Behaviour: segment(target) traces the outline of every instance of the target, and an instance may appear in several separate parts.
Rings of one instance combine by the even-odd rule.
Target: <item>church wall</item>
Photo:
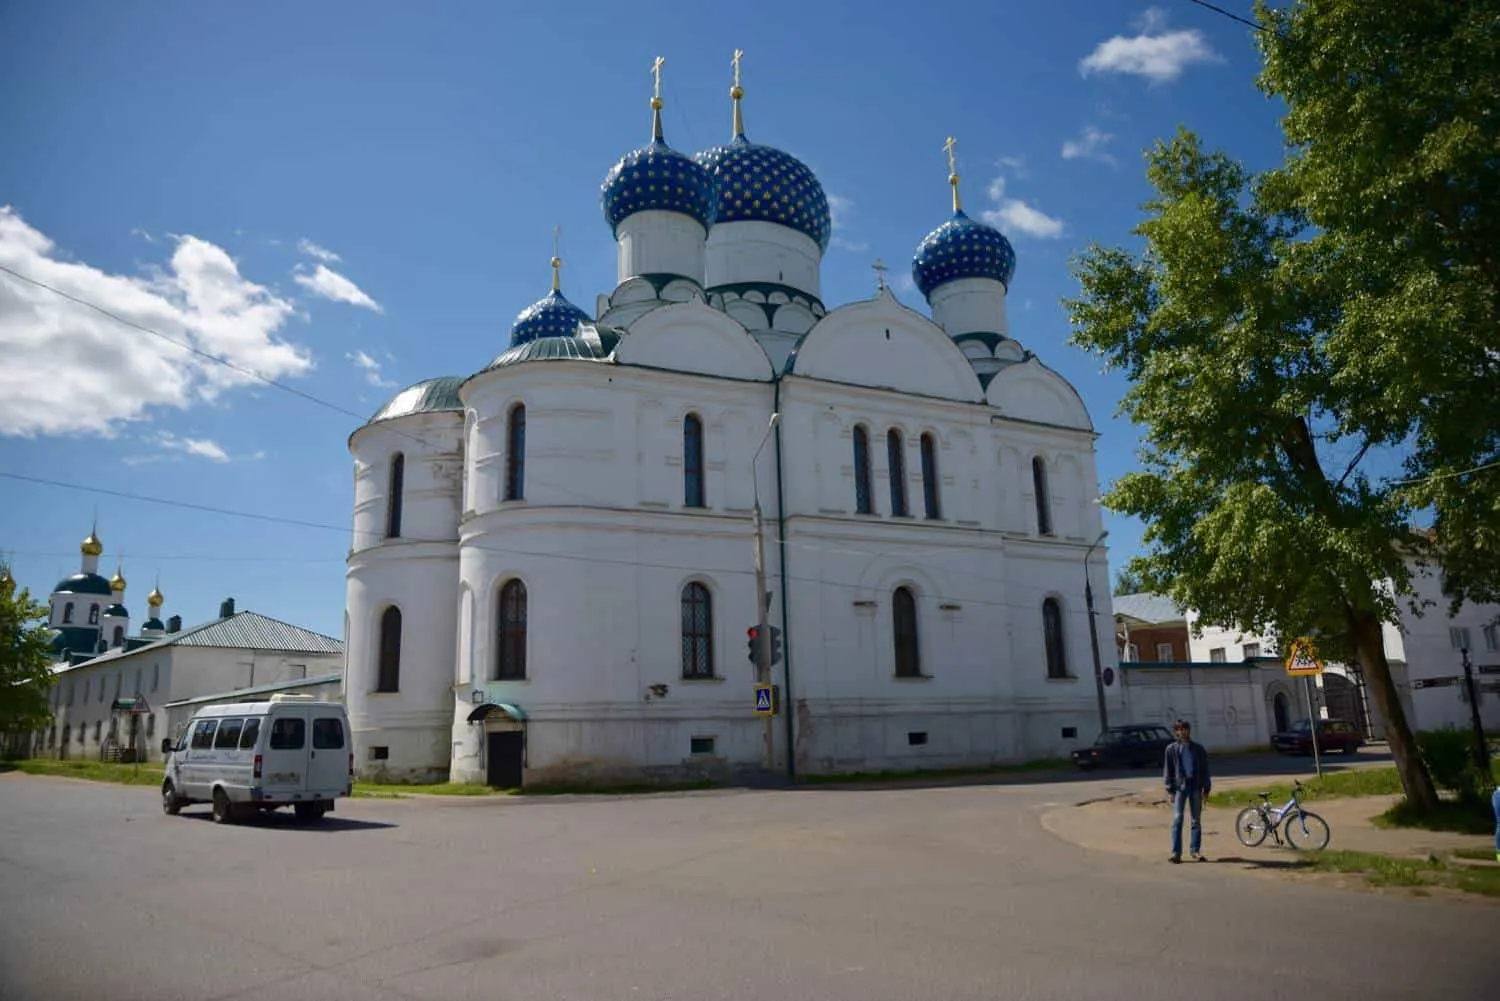
[[[974,332],[987,332],[1009,336],[1006,312],[1006,290],[1001,282],[984,278],[969,278],[951,281],[934,290],[930,305],[933,318],[951,337]]]
[[[816,241],[802,233],[777,224],[759,221],[735,221],[713,225],[708,234],[705,265],[705,287],[747,282],[781,284],[821,298],[820,251]]]
[[[455,540],[462,494],[463,456],[462,442],[463,416],[456,412],[441,412],[400,417],[361,429],[351,443],[354,468],[354,520],[351,547],[354,551],[385,544],[388,523],[391,475],[396,455],[402,455],[403,497],[400,522],[401,540]]]
[[[617,285],[634,276],[656,274],[681,275],[702,283],[705,272],[704,256],[707,234],[703,226],[691,217],[676,212],[642,211],[634,213],[621,222],[616,233],[618,245],[617,264]]]

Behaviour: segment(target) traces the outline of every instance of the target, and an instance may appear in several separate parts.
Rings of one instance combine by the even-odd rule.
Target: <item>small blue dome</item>
[[[715,204],[714,182],[707,170],[692,158],[671,148],[664,140],[656,139],[647,145],[628,153],[610,169],[603,184],[601,199],[605,217],[614,232],[624,219],[638,212],[655,210],[680,213],[695,219],[707,229],[714,222]]]
[[[776,223],[801,232],[813,239],[822,251],[826,251],[831,234],[831,214],[824,189],[811,170],[794,156],[777,149],[752,143],[740,134],[728,144],[696,154],[694,159],[707,169],[718,187],[715,222],[760,221]]]
[[[567,300],[560,291],[554,289],[547,296],[528,307],[519,314],[512,327],[510,345],[514,347],[543,337],[568,337],[574,334],[579,323],[591,322],[590,317],[582,310]]]
[[[912,274],[915,283],[925,298],[938,287],[951,281],[966,278],[987,278],[1001,282],[1008,288],[1014,273],[1016,261],[1014,249],[1006,237],[993,227],[971,219],[959,210],[952,217],[930,233],[920,242],[913,259]]]

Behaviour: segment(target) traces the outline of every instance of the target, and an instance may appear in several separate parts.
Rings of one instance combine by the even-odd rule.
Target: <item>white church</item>
[[[503,350],[474,375],[430,379],[401,391],[348,439],[355,466],[353,540],[347,570],[345,691],[362,776],[511,786],[987,765],[1057,755],[1096,736],[1101,699],[1119,711],[1118,686],[1096,678],[1083,583],[1091,579],[1104,629],[1111,622],[1091,419],[1077,391],[1012,334],[1005,307],[1016,255],[1001,232],[964,214],[949,141],[953,214],[918,243],[911,270],[931,316],[902,304],[882,281],[872,298],[831,307],[823,301],[819,274],[832,223],[820,181],[794,156],[746,137],[736,53],[730,142],[689,157],[662,136],[659,65],[650,141],[617,161],[602,183],[602,211],[618,246],[617,285],[587,312],[563,295],[555,256],[551,292],[518,314]],[[762,507],[768,622],[782,632],[774,717],[757,716],[748,629],[757,623],[753,509]],[[1104,668],[1117,659],[1106,631]]]

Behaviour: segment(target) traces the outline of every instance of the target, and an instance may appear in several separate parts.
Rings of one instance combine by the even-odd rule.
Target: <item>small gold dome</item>
[[[103,544],[92,530],[88,537],[82,541],[80,547],[81,551],[84,555],[97,557],[103,553]]]
[[[155,607],[161,606],[164,602],[164,597],[157,587],[153,589],[147,596],[148,605]]]
[[[120,570],[118,569],[109,582],[113,591],[125,591],[127,583]]]

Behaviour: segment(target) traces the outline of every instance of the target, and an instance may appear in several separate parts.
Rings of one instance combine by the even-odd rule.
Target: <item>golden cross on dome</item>
[[[654,78],[654,99],[660,100],[661,96],[661,70],[664,63],[664,57],[656,56],[651,67],[651,72]]]
[[[877,259],[871,267],[876,272],[878,290],[884,290],[886,286],[884,279],[884,274],[887,268],[882,259]]]
[[[743,49],[735,49],[732,59],[732,65],[734,74],[733,85],[736,88],[740,88],[741,84],[740,70],[741,64],[741,60],[744,54]]]
[[[949,182],[953,190],[953,212],[958,213],[961,209],[961,205],[959,189],[959,177],[956,167],[956,139],[949,135],[943,145],[947,158],[949,169]]]
[[[560,256],[560,226],[555,226],[553,238],[553,255],[551,259],[551,265],[553,270],[552,285],[552,290],[556,292],[560,291],[560,270],[562,262]]]
[[[658,142],[663,141],[663,133],[661,119],[661,110],[663,106],[663,101],[661,97],[661,70],[664,63],[664,57],[658,56],[654,59],[651,70],[654,80],[654,92],[650,102],[653,112],[653,140]]]

